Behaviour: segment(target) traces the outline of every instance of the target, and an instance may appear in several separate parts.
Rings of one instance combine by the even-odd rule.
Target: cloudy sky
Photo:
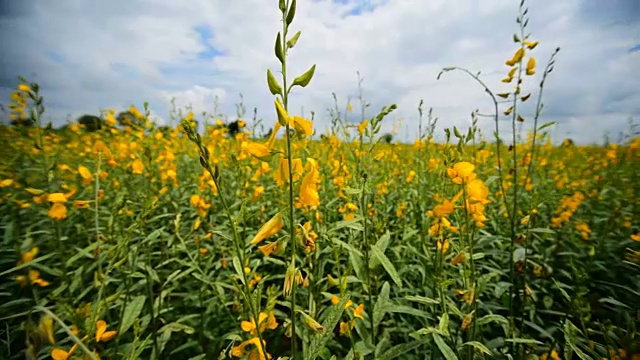
[[[232,117],[242,93],[249,117],[254,106],[266,125],[274,121],[273,97],[267,89],[265,72],[279,69],[273,50],[274,37],[281,26],[277,0],[56,0],[0,0],[0,102],[6,105],[20,73],[41,84],[47,108],[46,120],[58,125],[85,113],[94,114],[107,107],[121,111],[134,104],[140,108],[146,100],[159,121],[168,120],[172,97],[180,108],[189,105],[197,112],[213,112],[216,95],[222,111]],[[317,132],[324,132],[330,122],[327,109],[333,105],[331,92],[335,92],[343,108],[348,97],[357,97],[357,70],[363,76],[363,95],[372,104],[365,116],[374,116],[383,105],[398,104],[398,110],[385,120],[384,131],[390,131],[396,123],[399,139],[414,139],[418,125],[417,107],[421,98],[439,120],[438,135],[444,126],[468,127],[472,110],[489,113],[493,103],[471,79],[460,73],[449,73],[439,80],[435,77],[444,66],[460,66],[478,72],[495,92],[509,91],[509,86],[500,82],[509,68],[503,63],[516,50],[511,36],[517,29],[518,0],[300,0],[292,31],[303,31],[297,46],[290,53],[290,73],[297,75],[317,63],[316,75],[307,88],[295,88],[291,98],[291,113],[315,111]],[[529,32],[541,43],[534,52],[540,66],[537,75],[527,78],[525,85],[536,93],[543,65],[556,47],[562,48],[544,94],[545,109],[541,122],[555,121],[559,124],[550,131],[557,138],[570,137],[582,143],[601,141],[607,131],[614,139],[627,128],[630,116],[640,123],[640,1],[634,0],[530,0]],[[486,118],[479,122],[487,137],[492,137],[493,120]],[[508,135],[509,120],[503,119],[501,126]],[[530,107],[523,115],[531,117]]]

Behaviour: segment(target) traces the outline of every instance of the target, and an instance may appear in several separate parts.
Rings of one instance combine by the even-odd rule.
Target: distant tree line
[[[83,126],[85,131],[92,132],[103,130],[104,125],[104,121],[101,117],[89,114],[85,114],[77,118],[77,123]],[[117,124],[122,127],[128,127],[139,128],[144,127],[144,120],[137,117],[131,112],[127,110],[119,113],[116,117]],[[219,124],[211,125],[212,128],[217,129],[226,129],[226,133],[230,136],[234,136],[240,132],[244,126],[244,122],[241,120],[236,120],[226,124]],[[164,125],[157,128],[162,132],[167,133],[172,129],[168,126]],[[197,127],[198,122],[194,120]]]

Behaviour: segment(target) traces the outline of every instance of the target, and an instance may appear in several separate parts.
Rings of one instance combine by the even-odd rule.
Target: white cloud
[[[235,114],[234,102],[242,92],[247,110],[256,107],[266,123],[274,120],[273,99],[266,86],[266,70],[280,71],[273,52],[274,35],[282,28],[276,1],[193,0],[185,4],[167,0],[120,0],[88,3],[77,0],[62,0],[55,3],[22,1],[0,17],[0,31],[3,41],[3,62],[0,71],[0,86],[15,86],[15,76],[22,73],[41,83],[53,123],[62,123],[68,114],[96,113],[100,108],[112,107],[120,109],[149,100],[153,112],[166,119],[174,96],[178,106],[192,105],[195,111],[213,112],[213,99],[217,95],[227,114]],[[470,112],[478,108],[484,113],[491,111],[491,103],[480,87],[461,73],[451,73],[436,81],[436,75],[444,66],[463,66],[474,72],[481,70],[485,81],[495,90],[509,90],[500,80],[508,70],[504,63],[515,49],[510,37],[516,29],[517,2],[506,0],[471,1],[467,0],[439,1],[409,0],[382,1],[317,0],[300,2],[292,31],[303,30],[298,44],[289,55],[288,81],[317,63],[316,75],[307,89],[295,88],[291,100],[292,109],[315,110],[318,130],[323,131],[329,122],[326,109],[333,106],[332,92],[336,92],[342,107],[348,98],[358,96],[356,70],[364,77],[364,97],[372,104],[366,116],[372,116],[384,105],[397,103],[399,108],[385,123],[384,130],[391,130],[395,118],[402,118],[404,126],[417,130],[417,105],[422,97],[439,119],[439,134],[444,126],[467,127]],[[612,0],[617,6],[599,6],[576,0],[538,0],[530,2],[530,32],[541,43],[534,53],[539,63],[538,75],[528,79],[528,88],[535,90],[547,58],[558,45],[562,48],[555,69],[548,81],[543,122],[556,120],[560,125],[556,132],[558,137],[571,136],[581,142],[600,141],[605,131],[616,133],[627,126],[627,116],[639,115],[640,78],[634,75],[640,70],[640,52],[629,52],[640,40],[632,35],[640,32],[640,22],[629,13],[637,10],[632,0]],[[494,124],[488,119],[480,121],[485,134],[490,136]],[[211,30],[203,39],[202,29]],[[532,115],[529,106],[524,115]]]

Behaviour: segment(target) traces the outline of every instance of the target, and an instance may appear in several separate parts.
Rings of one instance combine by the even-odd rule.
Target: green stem
[[[369,316],[372,335],[372,340],[374,347],[377,345],[376,336],[376,330],[373,317],[373,298],[372,291],[373,293],[370,270],[370,246],[367,234],[367,215],[366,184],[367,177],[363,173],[361,204],[363,215],[363,226],[362,239],[364,248],[365,264],[365,270],[367,285],[368,300],[367,308],[371,315]]]

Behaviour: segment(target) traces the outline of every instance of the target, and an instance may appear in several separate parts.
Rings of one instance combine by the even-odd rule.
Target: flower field
[[[322,135],[311,120],[288,110],[290,88],[311,85],[315,66],[300,76],[286,78],[287,54],[299,39],[293,29],[296,1],[280,1],[284,29],[277,34],[275,54],[282,65],[280,80],[269,70],[266,83],[274,97],[269,134],[258,136],[252,120],[236,121],[234,127],[216,118],[199,118],[189,111],[174,111],[177,126],[159,126],[150,120],[148,109],[129,108],[130,121],[120,121],[113,110],[103,110],[97,129],[78,123],[59,130],[41,123],[47,95],[24,78],[12,97],[12,126],[1,126],[0,200],[2,236],[0,264],[0,359],[444,359],[640,359],[640,138],[631,136],[624,143],[599,146],[552,145],[546,130],[550,124],[538,124],[544,80],[552,72],[556,51],[545,68],[533,57],[538,43],[525,36],[527,9],[521,6],[513,56],[505,60],[505,94],[490,91],[476,74],[457,68],[443,69],[442,82],[449,71],[465,71],[495,102],[496,133],[489,139],[480,134],[475,120],[469,129],[446,128],[446,142],[434,141],[434,119],[419,108],[418,139],[412,144],[382,142],[381,123],[389,120],[397,106],[386,106],[377,114],[354,123],[347,116],[367,107],[364,99],[331,113],[331,132]],[[537,102],[535,118],[524,118],[518,110],[523,102]],[[535,125],[524,141],[517,140],[516,125],[524,121]],[[513,138],[501,138],[498,118],[513,126]],[[527,81],[537,71],[544,74],[540,87]]]

